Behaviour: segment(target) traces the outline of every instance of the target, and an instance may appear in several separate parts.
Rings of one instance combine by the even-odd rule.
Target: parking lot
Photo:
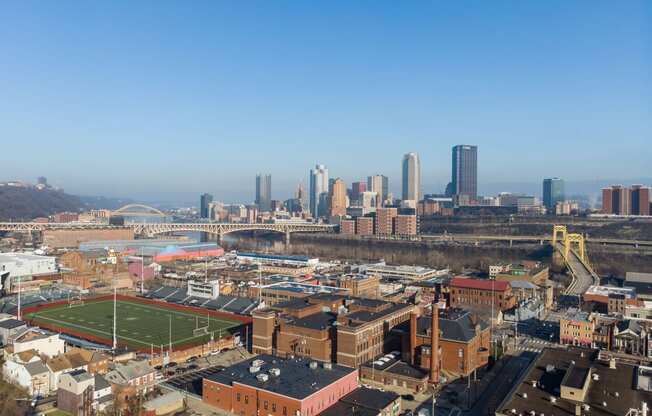
[[[226,368],[222,366],[214,366],[194,371],[168,379],[165,383],[166,384],[178,390],[182,390],[188,393],[201,397],[202,395],[202,382],[203,378],[222,371]]]

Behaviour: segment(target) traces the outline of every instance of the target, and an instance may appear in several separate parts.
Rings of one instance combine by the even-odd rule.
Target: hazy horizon
[[[190,201],[205,191],[224,201],[253,201],[255,174],[261,172],[273,175],[273,198],[288,199],[301,180],[307,189],[309,169],[319,162],[328,166],[331,177],[341,177],[348,183],[379,173],[389,176],[391,192],[399,196],[401,155],[415,150],[421,156],[423,192],[442,192],[450,178],[452,145],[478,144],[479,192],[494,195],[502,186],[529,189],[547,177],[561,177],[571,184],[649,177],[652,154],[652,2],[576,2],[372,3],[195,2],[191,4],[132,2],[90,3],[42,3],[27,1],[4,5],[0,50],[0,130],[4,155],[0,180],[34,180],[41,175],[73,194],[125,197],[146,201]]]

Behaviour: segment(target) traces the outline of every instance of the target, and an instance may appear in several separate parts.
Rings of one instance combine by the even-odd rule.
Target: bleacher
[[[222,311],[236,314],[245,315],[250,314],[257,305],[257,301],[249,298],[238,297],[227,295],[221,295],[216,299],[207,300],[207,299],[187,295],[187,290],[184,288],[179,288],[164,286],[160,286],[151,289],[145,296],[146,298],[197,307],[203,308],[216,311]]]
[[[69,298],[71,296],[77,296],[77,292],[73,290],[54,288],[49,288],[38,291],[21,294],[21,308],[22,308]],[[11,295],[0,298],[0,313],[6,313],[16,315],[18,307],[17,295]]]

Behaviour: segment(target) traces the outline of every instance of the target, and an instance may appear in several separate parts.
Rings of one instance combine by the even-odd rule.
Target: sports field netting
[[[230,334],[228,330],[241,325],[241,323],[192,311],[181,311],[165,307],[122,300],[118,300],[116,305],[117,311],[117,336],[119,344],[141,349],[164,346],[168,348],[170,340],[170,321],[172,330],[171,335],[172,346],[192,344],[198,345]],[[38,325],[39,323],[71,330],[71,332],[96,337],[111,343],[113,336],[113,300],[100,300],[72,306],[64,305],[29,313],[25,317]],[[205,332],[196,330],[198,328],[207,328]]]

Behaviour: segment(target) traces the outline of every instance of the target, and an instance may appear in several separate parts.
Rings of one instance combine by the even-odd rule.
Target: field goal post
[[[196,322],[195,329],[193,329],[193,336],[198,337],[196,336],[208,335],[209,333],[210,321],[208,320],[206,321],[206,325],[200,327],[199,317],[196,317]]]
[[[70,295],[68,301],[70,309],[71,308],[76,306],[80,306],[84,305],[84,300],[80,294],[77,295]]]

